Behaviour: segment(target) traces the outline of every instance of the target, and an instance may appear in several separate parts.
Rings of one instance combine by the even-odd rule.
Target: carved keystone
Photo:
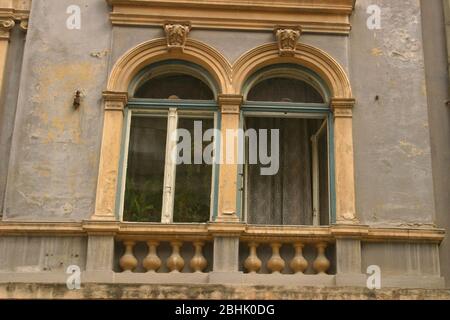
[[[274,31],[275,36],[276,36],[279,49],[280,56],[291,56],[295,55],[297,44],[302,32],[301,27],[297,26],[298,27],[277,27]]]

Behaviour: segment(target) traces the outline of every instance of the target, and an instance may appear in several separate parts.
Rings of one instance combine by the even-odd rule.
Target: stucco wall
[[[194,299],[211,300],[240,300],[244,299],[255,300],[384,300],[450,300],[450,290],[432,290],[388,289],[374,291],[362,288],[323,288],[305,287],[301,288],[281,286],[233,286],[211,285],[149,285],[103,284],[83,284],[81,290],[67,290],[66,284],[39,284],[18,283],[14,284],[0,284],[0,298],[29,299],[157,299],[190,300]]]
[[[375,1],[381,8],[382,15],[381,30],[369,30],[366,26],[366,7],[374,2],[370,0],[358,0],[352,20],[352,32],[350,38],[350,74],[355,97],[357,101],[354,112],[354,130],[357,212],[362,223],[418,226],[435,224],[435,216],[430,146],[430,141],[421,28],[421,16],[419,0],[398,1]]]
[[[108,18],[109,9],[104,0],[34,0],[25,50],[9,167],[7,189],[4,207],[4,219],[57,220],[82,220],[90,217],[94,209],[95,194],[102,126],[102,92],[105,88],[109,70],[122,54],[139,43],[164,36],[161,28],[138,28],[112,27]],[[383,0],[376,1],[382,7],[382,30],[368,30],[366,7],[374,1],[358,0],[352,19],[353,30],[350,36],[303,35],[301,41],[318,47],[326,51],[342,64],[349,74],[357,103],[354,110],[354,129],[357,213],[362,223],[395,226],[413,226],[434,225],[436,221],[426,83],[425,78],[420,0],[397,1]],[[245,52],[259,45],[273,41],[272,32],[243,32],[198,30],[194,29],[189,36],[213,46],[232,62]],[[82,7],[82,29],[70,31],[66,29],[66,8],[74,3]],[[78,88],[85,94],[80,109],[74,111],[72,104],[74,93]],[[435,176],[446,166],[435,166]],[[412,255],[415,249],[404,249]]]
[[[4,198],[6,187],[8,169],[12,138],[14,130],[14,122],[16,114],[17,101],[20,82],[20,78],[25,40],[26,35],[17,27],[11,32],[11,36],[6,65],[5,78],[3,90],[4,94],[0,103],[0,153],[1,157],[0,166],[0,216],[2,215],[3,209]]]
[[[450,44],[450,38],[446,42],[444,13],[442,3],[446,1],[448,10],[448,19],[450,19],[450,2],[447,0],[442,1],[438,0],[429,1],[422,0],[423,22],[423,32],[428,101],[428,107],[430,122],[431,145],[436,209],[437,223],[440,228],[445,228],[449,231],[450,223],[450,127],[450,107],[445,104],[449,97],[448,94],[449,84],[448,80],[447,55],[446,45]],[[440,252],[441,271],[447,280],[447,285],[450,285],[450,250],[448,236],[441,245]]]
[[[102,120],[101,95],[106,85],[111,28],[108,18],[109,9],[104,0],[40,0],[33,2],[24,59],[8,178],[4,215],[4,219],[78,220],[88,218],[93,212],[98,166]],[[79,5],[82,10],[82,21],[81,30],[70,30],[66,29],[67,7],[74,4]],[[76,111],[71,107],[76,89],[81,89],[85,96],[81,108]]]

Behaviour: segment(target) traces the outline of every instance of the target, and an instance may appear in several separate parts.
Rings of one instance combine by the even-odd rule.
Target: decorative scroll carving
[[[280,56],[291,56],[295,55],[297,44],[299,39],[301,35],[301,27],[277,27],[274,32],[277,39],[278,46],[279,48],[279,52]]]
[[[28,28],[28,19],[24,19],[20,21],[20,25],[19,25],[21,30],[24,32],[27,32]]]
[[[3,19],[1,20],[0,21],[0,39],[9,39],[10,34],[10,30],[15,26],[15,21],[12,19]]]
[[[191,26],[189,23],[180,24],[172,23],[168,23],[164,25],[164,29],[166,34],[167,44],[169,50],[178,50],[183,51],[186,43]]]

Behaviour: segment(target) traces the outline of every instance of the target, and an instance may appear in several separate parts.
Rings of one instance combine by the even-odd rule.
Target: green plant
[[[127,178],[126,185],[124,205],[124,220],[136,222],[160,222],[162,195],[162,186],[152,179],[146,181],[142,183],[138,183],[131,178]]]

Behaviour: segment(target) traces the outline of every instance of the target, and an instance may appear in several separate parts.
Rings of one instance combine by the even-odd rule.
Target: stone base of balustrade
[[[0,299],[180,299],[239,300],[243,299],[264,300],[384,300],[421,300],[425,299],[436,300],[450,300],[450,289],[427,289],[383,288],[379,290],[371,290],[361,287],[346,287],[288,286],[246,285],[190,284],[150,284],[128,283],[82,283],[79,290],[68,290],[65,283],[55,275],[50,281],[48,274],[41,278],[41,283],[36,275],[33,275],[34,282],[30,282],[31,278],[22,278],[22,282],[11,279],[8,283],[2,273],[0,284]]]
[[[177,285],[181,286],[198,285],[212,286],[217,285],[228,285],[245,287],[250,286],[269,286],[290,288],[295,287],[299,288],[310,287],[360,287],[365,288],[367,276],[362,274],[310,275],[296,274],[292,275],[276,274],[246,274],[239,272],[230,273],[222,272],[200,273],[139,273],[125,272],[117,273],[110,271],[83,271],[81,275],[81,284],[109,284],[113,286],[119,286],[123,284],[136,286],[149,284],[164,285]],[[0,285],[9,285],[22,284],[31,286],[35,284],[56,285],[63,285],[67,291],[66,282],[69,275],[63,272],[0,272]],[[436,276],[383,276],[381,283],[382,288],[400,288],[441,289],[445,287],[444,278]]]

